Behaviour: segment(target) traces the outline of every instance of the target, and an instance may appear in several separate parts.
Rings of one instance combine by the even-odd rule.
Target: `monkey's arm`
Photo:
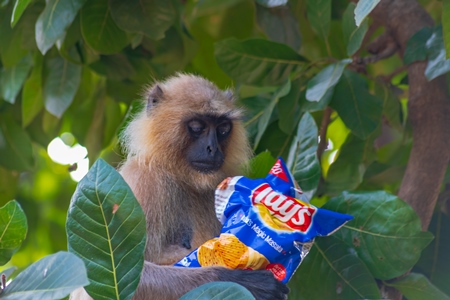
[[[273,274],[269,271],[259,271],[235,270],[219,267],[187,268],[167,266],[160,266],[146,261],[139,286],[133,299],[135,300],[154,299],[167,299],[165,300],[179,299],[182,295],[199,286],[206,283],[216,281],[229,281],[238,283],[244,286],[254,295],[256,299],[285,299],[289,290],[285,285],[274,278]]]

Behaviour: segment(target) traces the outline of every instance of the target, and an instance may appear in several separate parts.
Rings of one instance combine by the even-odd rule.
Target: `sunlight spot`
[[[70,165],[77,164],[76,170],[71,172],[70,174],[73,180],[80,181],[88,171],[89,165],[89,161],[87,157],[87,149],[81,145],[77,144],[71,147],[66,144],[59,136],[50,142],[47,149],[48,154],[53,161],[59,164],[64,165]],[[63,134],[67,135],[66,133]]]

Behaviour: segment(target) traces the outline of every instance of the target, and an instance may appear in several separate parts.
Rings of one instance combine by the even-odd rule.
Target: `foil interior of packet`
[[[330,235],[352,218],[352,216],[318,208],[308,203],[300,188],[287,168],[283,160],[279,158],[266,177],[259,179],[251,179],[241,176],[227,178],[218,185],[215,195],[216,214],[223,227],[219,236],[206,242],[177,263],[174,266],[186,267],[225,266],[223,267],[255,270],[267,269],[271,271],[278,280],[287,283],[307,254],[316,236],[325,236]]]

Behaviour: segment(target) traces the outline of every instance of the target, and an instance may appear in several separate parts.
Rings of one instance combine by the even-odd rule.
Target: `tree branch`
[[[403,180],[398,195],[402,199],[412,206],[421,219],[423,231],[428,228],[439,193],[442,182],[450,157],[450,101],[448,97],[448,91],[444,75],[431,81],[427,80],[424,73],[427,64],[426,60],[411,64],[407,67],[409,83],[408,117],[413,133],[413,145]],[[382,0],[372,12],[372,17],[378,22],[385,26],[395,40],[399,48],[400,56],[404,53],[407,42],[412,35],[423,27],[433,25],[433,20],[418,2],[414,0]],[[401,293],[388,290],[389,299],[401,299]]]

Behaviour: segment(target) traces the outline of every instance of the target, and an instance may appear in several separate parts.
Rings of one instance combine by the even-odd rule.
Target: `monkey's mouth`
[[[197,171],[201,173],[208,174],[218,171],[221,167],[222,166],[222,162],[218,162],[210,161],[212,162],[198,161],[195,161],[191,162],[192,167]]]

